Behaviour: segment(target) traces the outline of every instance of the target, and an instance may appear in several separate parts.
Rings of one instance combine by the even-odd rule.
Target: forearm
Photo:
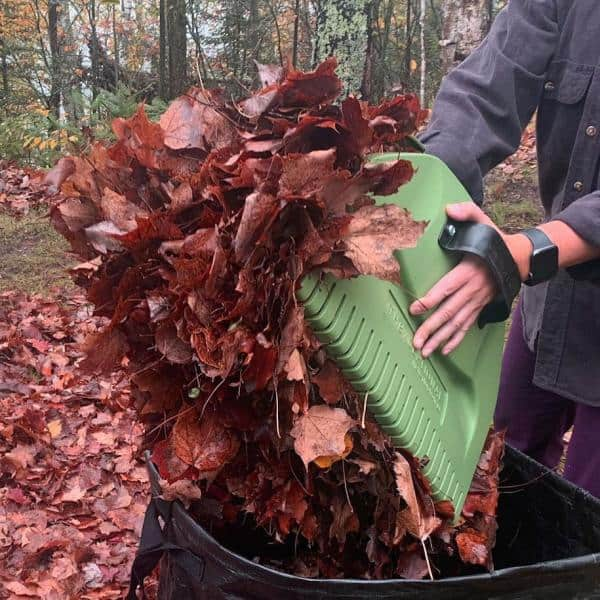
[[[563,222],[556,220],[541,225],[537,228],[542,230],[558,248],[558,254],[559,268],[565,268],[589,261],[600,257],[600,246],[591,244],[578,235],[570,226]],[[519,269],[522,281],[526,280],[529,274],[529,270],[532,247],[530,240],[524,235],[518,233],[506,236],[507,244]]]

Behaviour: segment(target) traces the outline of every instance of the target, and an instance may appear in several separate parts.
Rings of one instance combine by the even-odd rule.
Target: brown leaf
[[[277,199],[271,195],[258,192],[255,192],[247,196],[242,214],[241,219],[233,245],[236,260],[239,262],[246,259],[262,235],[267,224],[275,215],[278,205]]]
[[[285,71],[282,66],[275,64],[262,64],[255,60],[254,61],[258,72],[258,76],[262,87],[267,87],[271,85],[280,83],[285,75]]]
[[[75,164],[72,157],[62,157],[53,168],[49,170],[44,179],[44,183],[54,190],[58,190],[62,184],[75,170]]]
[[[336,404],[342,399],[346,385],[342,374],[333,361],[327,360],[319,372],[311,376],[311,380],[319,389],[319,394],[327,404],[332,405]]]
[[[81,367],[90,372],[100,372],[104,373],[109,372],[115,368],[128,351],[128,345],[126,336],[120,329],[113,327],[108,327],[100,332],[89,336],[86,340],[83,348],[86,355],[85,360],[81,363]]]
[[[229,120],[219,112],[219,106],[213,97],[213,93],[197,88],[192,88],[185,95],[174,100],[160,118],[160,126],[164,132],[164,144],[173,150],[191,149],[195,148],[204,150],[217,149],[232,144],[237,138],[237,132]]]
[[[290,381],[305,381],[306,366],[300,352],[296,349],[294,349],[289,359],[284,368],[286,372],[287,378]]]
[[[397,531],[395,537],[394,543],[399,543],[403,536],[402,532],[405,528],[412,535],[421,540],[427,539],[436,528],[441,524],[441,520],[434,516],[430,516],[425,514],[418,500],[414,482],[410,465],[401,453],[396,453],[394,460],[393,467],[397,489],[400,495],[407,504],[406,508],[398,513]]]
[[[126,199],[126,197],[107,188],[104,191],[101,202],[101,208],[104,216],[107,220],[112,222],[121,232],[130,231],[137,227],[136,219],[147,216],[147,212]]]
[[[356,423],[343,408],[331,408],[325,405],[315,405],[310,407],[307,413],[300,416],[296,421],[290,434],[294,439],[294,449],[301,458],[307,468],[309,463],[319,457],[328,456],[340,456],[344,454],[346,447],[345,435]]]
[[[279,182],[280,194],[307,197],[315,193],[323,187],[323,182],[333,171],[336,155],[335,147],[327,150],[320,150],[304,154],[289,154],[283,157],[283,171]]]
[[[164,479],[160,479],[159,482],[162,492],[160,497],[167,501],[173,501],[177,500],[181,501],[185,508],[189,508],[193,501],[201,499],[202,496],[200,488],[195,483],[188,479],[181,479],[170,483]]]
[[[490,559],[490,550],[488,546],[488,541],[484,535],[475,531],[471,530],[463,533],[459,533],[456,537],[456,541],[462,562],[486,567]]]
[[[234,431],[224,428],[218,421],[214,412],[207,410],[200,421],[196,412],[185,409],[177,420],[172,431],[172,442],[176,455],[184,462],[196,468],[200,471],[211,471],[221,468],[237,454],[240,446],[240,441]]]
[[[290,358],[295,349],[300,345],[303,339],[304,323],[304,312],[302,306],[293,306],[288,312],[286,321],[281,333],[281,336],[279,341],[277,363],[275,371],[279,374]]]
[[[394,205],[382,205],[378,206],[365,206],[354,213],[344,238],[346,246],[344,254],[362,275],[370,275],[396,283],[400,283],[399,265],[393,253],[398,249],[414,247],[425,229],[427,223],[414,221],[407,210]]]
[[[168,322],[162,322],[157,328],[155,334],[155,341],[157,350],[170,362],[174,364],[186,364],[192,359],[192,349],[190,345],[179,337],[175,326]]]

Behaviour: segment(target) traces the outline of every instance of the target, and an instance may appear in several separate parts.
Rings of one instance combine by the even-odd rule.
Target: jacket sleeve
[[[576,200],[551,219],[561,221],[568,225],[583,239],[588,243],[595,246],[600,246],[600,191],[595,191]],[[600,259],[596,259],[573,266],[567,269],[574,279],[583,280],[590,280],[600,284]]]
[[[483,176],[518,148],[523,130],[529,122],[541,98],[546,72],[556,48],[559,33],[556,0],[511,0],[506,8],[500,12],[484,42],[464,62],[445,77],[435,102],[430,125],[421,137],[427,152],[437,156],[445,162],[461,181],[476,202],[483,202]]]

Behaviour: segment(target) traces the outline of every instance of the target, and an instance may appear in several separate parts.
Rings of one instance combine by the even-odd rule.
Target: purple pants
[[[504,355],[498,402],[495,415],[495,427],[499,430],[506,429],[508,443],[548,467],[556,468],[564,452],[563,435],[573,426],[572,438],[568,446],[564,477],[600,498],[600,408],[574,402],[555,393],[544,390],[532,384],[535,362],[535,354],[531,352],[524,341],[521,312],[519,306],[515,313]]]

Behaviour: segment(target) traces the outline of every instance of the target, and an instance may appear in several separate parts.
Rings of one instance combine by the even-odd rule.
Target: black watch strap
[[[529,275],[524,283],[529,286],[536,285],[552,278],[558,270],[558,249],[551,240],[542,230],[535,228],[531,228],[520,232],[524,235],[531,241],[533,248],[530,261]]]
[[[470,222],[460,222],[449,219],[441,233],[438,241],[440,246],[447,251],[472,254],[477,256],[485,262],[493,275],[498,287],[499,292],[496,298],[482,310],[478,323],[481,328],[488,323],[504,321],[510,314],[513,302],[521,287],[520,274],[511,254],[499,233],[492,226]]]

